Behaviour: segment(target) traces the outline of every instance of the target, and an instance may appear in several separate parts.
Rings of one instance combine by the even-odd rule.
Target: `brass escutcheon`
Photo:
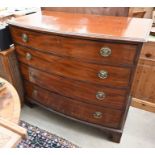
[[[102,118],[102,112],[98,112],[98,111],[94,113],[93,116],[93,117],[97,119]]]
[[[103,92],[97,92],[96,94],[96,98],[99,100],[103,100],[106,96],[107,95]]]
[[[23,33],[25,34],[22,34],[22,41],[26,43],[27,41],[28,43],[28,38],[27,34]]]
[[[101,56],[106,57],[110,56],[112,52],[110,48],[108,47],[102,47],[100,50],[100,52]]]

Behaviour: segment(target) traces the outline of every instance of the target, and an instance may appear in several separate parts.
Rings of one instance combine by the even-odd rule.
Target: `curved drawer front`
[[[39,51],[21,47],[22,46],[17,46],[16,49],[18,56],[19,61],[23,63],[36,68],[43,71],[65,77],[72,79],[88,82],[96,84],[103,85],[118,87],[118,88],[123,87],[128,87],[130,76],[130,72],[131,72],[130,68],[125,68],[108,66],[104,65],[98,65],[89,63],[85,63],[71,59],[67,58],[63,58],[49,54],[44,53]]]
[[[108,127],[119,128],[121,117],[122,112],[118,110],[114,110],[106,108],[103,108],[99,106],[96,106],[87,104],[74,100],[62,96],[57,94],[52,93],[41,88],[33,85],[33,84],[25,82],[26,93],[27,97],[36,101],[47,107],[71,117],[81,120],[100,125],[106,126]]]
[[[88,61],[103,64],[107,64],[128,65],[132,65],[134,61],[136,53],[137,46],[133,44],[129,44],[109,43],[102,41],[93,41],[89,40],[77,39],[66,37],[49,34],[22,29],[15,27],[11,27],[11,30],[14,41],[25,46],[35,48],[62,56],[73,57],[84,61]],[[103,48],[108,48],[111,50],[111,54],[105,55],[101,49],[105,49]]]
[[[26,67],[26,66],[21,64],[20,66],[21,72],[25,80],[30,81],[30,82],[48,90],[54,92],[61,94],[61,95],[69,97],[75,99],[86,102],[90,104],[95,104],[100,106],[109,107],[117,109],[123,109],[123,107],[125,103],[126,94],[126,90],[117,89],[113,89],[100,86],[92,85],[86,83],[80,82],[73,80],[68,79],[57,76],[51,75],[30,67]]]

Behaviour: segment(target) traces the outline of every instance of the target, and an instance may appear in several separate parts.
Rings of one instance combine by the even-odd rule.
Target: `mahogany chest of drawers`
[[[15,44],[17,57],[19,62],[20,69],[24,84],[25,96],[27,100],[68,118],[108,131],[108,132],[114,142],[120,142],[121,137],[131,98],[130,91],[135,69],[143,42],[145,42],[149,33],[151,27],[152,21],[148,19],[139,19],[134,18],[101,16],[82,14],[76,14],[57,12],[52,12],[44,11],[44,12],[22,17],[10,22],[10,30]]]

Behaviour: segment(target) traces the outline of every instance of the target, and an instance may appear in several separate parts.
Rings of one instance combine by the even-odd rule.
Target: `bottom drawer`
[[[59,112],[77,119],[82,120],[87,122],[96,124],[108,127],[119,128],[121,117],[122,112],[119,110],[110,109],[101,107],[99,106],[91,105],[81,102],[50,92],[35,85],[29,82],[25,82],[24,85],[25,85],[26,95],[28,98],[32,99],[45,106]]]

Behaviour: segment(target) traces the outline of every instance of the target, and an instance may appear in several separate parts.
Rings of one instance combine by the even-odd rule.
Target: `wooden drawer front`
[[[54,110],[60,112],[64,114],[81,120],[86,121],[90,123],[94,123],[100,125],[105,125],[103,126],[118,128],[121,120],[121,116],[122,112],[118,110],[114,110],[106,108],[103,108],[99,106],[91,105],[80,102],[54,93],[52,93],[34,85],[26,82],[25,84],[26,94],[27,97],[32,99],[40,103],[45,106]]]
[[[21,72],[24,78],[25,79],[41,87],[49,90],[50,91],[58,93],[64,96],[66,96],[74,99],[81,100],[88,103],[93,104],[95,104],[101,106],[109,107],[117,109],[122,109],[125,103],[126,92],[125,90],[117,89],[113,89],[100,86],[92,85],[85,83],[60,77],[61,76],[53,76],[38,70],[30,67],[26,67],[26,66],[21,64],[20,66]],[[104,96],[100,96],[100,94],[102,95],[106,95]]]
[[[92,41],[88,40],[76,39],[59,36],[46,34],[38,32],[35,32],[18,28],[14,27],[11,27],[11,30],[14,41],[25,46],[31,47],[52,53],[56,54],[57,55],[71,57],[77,58],[84,61],[88,61],[98,63],[109,64],[128,65],[132,65],[135,57],[137,46],[132,44],[124,44],[112,43],[108,43],[101,41]],[[112,51],[111,55],[107,57],[101,56],[100,51],[101,47],[102,49],[104,47],[109,47]],[[28,37],[28,41],[26,42],[23,41],[22,36],[25,33]]]
[[[148,42],[144,43],[141,53],[140,58],[142,59],[155,61],[155,43],[153,42]]]
[[[103,85],[118,87],[127,87],[129,83],[130,75],[130,71],[132,71],[128,68],[114,67],[103,65],[99,65],[87,63],[85,63],[71,59],[67,58],[63,58],[52,55],[37,51],[38,50],[33,50],[26,48],[24,48],[17,46],[16,50],[18,54],[18,57],[19,61],[23,63],[41,70],[46,72],[55,74],[72,79],[84,81],[93,83]],[[98,74],[102,71],[103,70],[104,70],[108,72],[108,77],[104,79],[100,78]],[[30,55],[30,59],[26,57]]]

